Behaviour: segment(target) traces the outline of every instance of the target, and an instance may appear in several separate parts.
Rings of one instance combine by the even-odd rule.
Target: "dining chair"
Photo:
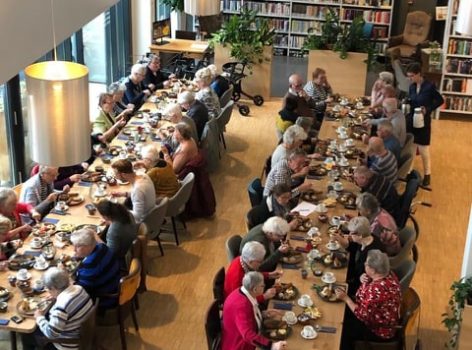
[[[254,178],[248,185],[247,189],[250,201],[252,207],[254,207],[258,205],[262,202],[263,196],[263,192],[264,188],[262,186],[261,179],[259,178]]]
[[[247,212],[246,216],[246,220],[248,231],[254,227],[265,222],[271,215],[268,210],[267,206],[262,203],[262,202],[258,205],[253,207]]]
[[[389,258],[390,264],[391,269],[394,269],[401,265],[403,261],[409,259],[412,252],[413,245],[415,244],[416,238],[416,233],[413,227],[409,226],[405,226],[404,228],[399,231],[399,237],[401,244],[401,248],[398,254]]]
[[[230,85],[229,89],[225,91],[222,95],[219,100],[220,102],[220,106],[226,106],[232,99],[233,91],[234,89],[232,85]]]
[[[406,292],[407,291],[413,278],[416,270],[416,262],[410,259],[405,259],[400,265],[393,269],[392,269],[398,277],[401,288],[402,294]]]
[[[121,345],[122,350],[127,350],[127,348],[124,319],[131,313],[136,332],[139,332],[139,328],[136,315],[135,301],[141,278],[141,265],[138,259],[134,258],[131,263],[128,275],[124,277],[122,277],[120,281],[119,292],[116,296],[118,297],[118,305],[113,309],[107,309],[105,315],[98,316],[97,321],[99,326],[110,326],[109,319],[105,317],[109,313],[116,312],[116,318],[114,324],[119,324],[120,332]]]
[[[181,187],[175,195],[169,199],[165,217],[171,217],[172,227],[177,247],[179,244],[178,234],[176,226],[176,219],[185,211],[185,206],[191,195],[195,179],[194,173],[190,172],[185,177],[181,182]],[[185,229],[186,229],[186,225],[185,220],[181,217],[180,219]]]
[[[164,220],[169,202],[169,199],[165,197],[161,199],[161,201],[145,216],[144,221],[147,227],[148,231],[147,237],[151,240],[156,240],[158,244],[161,255],[163,257],[164,253],[160,237],[161,227]]]
[[[146,279],[148,267],[148,256],[147,254],[148,238],[146,234],[140,235],[138,234],[137,238],[133,242],[131,248],[131,261],[129,265],[130,267],[133,259],[138,259],[140,263],[141,269],[141,278],[138,290],[141,293],[147,291],[146,283]],[[141,224],[142,226],[146,226],[145,224]]]
[[[200,147],[205,150],[208,164],[208,171],[210,172],[216,170],[218,166],[221,157],[219,147],[219,131],[217,122],[216,118],[212,118],[206,123],[202,134],[200,143]]]
[[[234,102],[230,100],[222,109],[221,113],[220,114],[216,119],[217,124],[218,126],[219,134],[219,138],[222,143],[224,147],[225,150],[226,148],[226,144],[224,136],[225,129],[231,118]]]
[[[399,202],[400,203],[398,211],[395,216],[395,220],[398,228],[401,229],[405,226],[410,216],[415,227],[415,232],[418,224],[412,215],[412,206],[413,200],[417,194],[421,181],[421,176],[416,170],[412,170],[408,175],[406,179],[406,185],[404,191],[401,196]]]
[[[215,300],[219,302],[220,308],[222,308],[224,301],[224,289],[225,275],[225,271],[224,266],[217,271],[217,272],[214,277],[212,285],[213,289],[213,295]]]
[[[400,158],[398,162],[398,179],[405,179],[410,171],[411,165],[413,163],[415,154],[415,150],[413,140],[414,142],[414,137],[412,133],[407,133],[406,140],[400,154]]]
[[[243,238],[239,235],[233,235],[227,239],[225,244],[228,261],[230,263],[237,257],[240,255],[240,247],[242,239]]]
[[[221,334],[222,330],[221,321],[220,310],[219,306],[218,301],[214,300],[210,305],[206,313],[205,318],[205,330],[207,341],[208,350],[221,350]]]

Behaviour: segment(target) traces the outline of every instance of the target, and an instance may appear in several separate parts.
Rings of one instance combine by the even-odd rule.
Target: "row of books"
[[[389,0],[344,0],[343,3],[344,4],[352,5],[365,6],[391,6],[391,1]]]
[[[293,4],[292,7],[292,14],[295,15],[299,16],[310,17],[318,19],[325,19],[326,15],[328,12],[330,8],[326,7],[318,6],[310,6],[299,4]],[[336,12],[339,10],[335,10]]]
[[[279,19],[270,19],[269,24],[275,29],[279,31],[283,31],[288,32],[289,30],[289,20]]]
[[[220,9],[223,11],[237,11],[239,12],[241,8],[241,1],[239,0],[223,0],[221,1],[220,2]]]
[[[309,29],[313,28],[314,31],[317,35],[319,31],[320,33],[321,27],[321,22],[313,21],[308,21],[292,20],[291,26],[291,30],[292,32],[303,33],[307,33]]]
[[[451,58],[446,60],[446,72],[450,73],[465,74],[471,74],[472,76],[472,59],[465,59]]]
[[[454,92],[471,94],[472,96],[472,79],[458,78],[444,78],[443,85],[443,91],[447,91]]]
[[[463,111],[471,111],[472,109],[472,97],[462,97],[450,96],[446,96],[444,100],[445,100],[444,105],[444,109]]]
[[[276,34],[274,38],[273,45],[276,46],[284,46],[284,47],[288,46],[288,35]]]
[[[372,33],[371,37],[374,38],[388,38],[388,28],[386,27],[374,27],[372,31]]]
[[[343,20],[352,20],[358,16],[362,16],[365,21],[368,22],[388,24],[390,23],[390,11],[365,10],[351,9],[342,8],[340,14],[340,18]]]
[[[244,4],[248,9],[255,10],[262,14],[268,14],[282,16],[290,16],[290,4],[286,3],[264,3],[252,2],[248,2]]]
[[[297,36],[291,36],[289,39],[289,47],[298,49],[302,47],[306,38],[307,37]]]
[[[472,41],[454,39],[450,39],[449,42],[448,48],[448,52],[449,54],[468,55],[472,55]]]

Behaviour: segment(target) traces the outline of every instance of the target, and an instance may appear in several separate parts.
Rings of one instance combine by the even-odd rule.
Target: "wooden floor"
[[[128,349],[203,350],[206,346],[203,323],[206,309],[212,299],[211,281],[215,272],[227,263],[224,245],[228,235],[245,233],[244,217],[249,207],[246,187],[249,180],[260,175],[264,159],[270,154],[275,145],[274,117],[280,106],[280,100],[274,100],[259,108],[251,105],[251,117],[243,118],[235,111],[226,132],[227,151],[223,152],[219,170],[211,176],[217,199],[217,212],[213,220],[198,220],[188,223],[188,233],[181,233],[182,244],[178,247],[170,243],[165,245],[165,256],[160,258],[157,247],[151,247],[150,275],[148,279],[148,292],[140,296],[140,308],[138,315],[140,330],[138,336],[128,319]],[[424,350],[442,349],[447,335],[439,320],[447,305],[450,282],[459,277],[468,215],[472,197],[472,158],[469,138],[472,133],[472,123],[442,120],[433,122],[433,138],[432,157],[433,161],[432,192],[421,193],[419,197],[433,204],[433,208],[419,207],[416,215],[421,227],[419,242],[419,265],[412,285],[419,293],[422,301],[421,324],[421,338]],[[120,349],[118,328],[99,329],[101,349]],[[2,349],[9,349],[4,341]]]

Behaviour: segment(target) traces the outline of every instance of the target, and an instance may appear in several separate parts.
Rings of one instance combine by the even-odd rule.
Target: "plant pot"
[[[242,90],[252,96],[257,95],[261,95],[265,100],[269,100],[271,88],[271,76],[272,54],[272,46],[268,46],[264,48],[264,61],[260,64],[252,64],[252,75],[247,67],[245,72],[248,76],[242,80]],[[228,46],[216,45],[214,49],[215,53],[215,64],[220,70],[223,64],[236,61],[235,59],[230,56],[230,49]],[[247,97],[242,96],[243,99]]]
[[[461,350],[472,349],[472,304],[466,304],[462,312],[462,321],[458,338],[458,345],[457,349]]]
[[[312,72],[318,67],[326,70],[328,80],[332,87],[334,93],[350,97],[357,97],[367,95],[365,90],[367,71],[367,65],[365,62],[368,56],[367,53],[355,53],[349,52],[346,59],[341,59],[339,52],[327,50],[310,50],[309,52],[307,81],[312,79]]]

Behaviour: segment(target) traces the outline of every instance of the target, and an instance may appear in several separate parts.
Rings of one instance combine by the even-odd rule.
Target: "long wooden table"
[[[150,51],[153,53],[158,54],[161,52],[178,53],[182,53],[187,55],[191,57],[200,58],[207,52],[209,46],[208,42],[204,41],[199,41],[183,39],[165,39],[168,43],[161,45],[150,45]]]
[[[305,280],[302,278],[300,269],[284,269],[284,273],[281,282],[292,283],[298,288],[300,295],[306,294],[310,295],[315,305],[320,311],[322,316],[319,320],[315,321],[316,325],[331,327],[336,327],[336,333],[322,333],[318,332],[317,338],[312,340],[305,339],[301,336],[301,332],[304,326],[297,323],[292,327],[293,331],[287,340],[288,348],[297,350],[304,349],[330,350],[339,349],[340,345],[345,306],[345,302],[337,302],[335,303],[323,301],[312,288],[313,284],[322,285],[321,277],[316,277],[309,268],[305,267],[303,262],[300,264],[303,268],[307,268],[308,276]],[[325,246],[329,239],[327,231],[330,226],[329,222],[325,223],[319,222],[317,213],[314,213],[309,216],[312,220],[313,225],[319,228],[323,241],[317,248],[323,254],[330,252]],[[322,125],[319,135],[319,139],[337,139],[336,128],[341,124],[338,122],[325,120]],[[328,208],[328,217],[346,215],[357,216],[357,211],[345,209],[343,205],[338,202],[334,208]],[[335,269],[324,267],[318,263],[316,264],[325,272],[333,272],[338,282],[342,283],[346,281],[347,268]],[[326,176],[319,180],[310,180],[313,184],[313,188],[323,192],[322,197],[326,197],[328,184],[330,179]],[[355,193],[359,193],[359,188],[354,184],[348,181],[340,179],[343,184],[344,190]],[[305,247],[306,243],[302,241],[290,239],[290,245],[293,247]],[[295,299],[293,310],[298,316],[304,309],[299,306]],[[304,236],[304,232],[293,231],[289,235]],[[365,148],[361,141],[355,141],[356,148]],[[312,165],[320,162],[312,161]],[[350,161],[351,165],[355,165],[354,161]],[[306,253],[304,256],[306,262]]]

